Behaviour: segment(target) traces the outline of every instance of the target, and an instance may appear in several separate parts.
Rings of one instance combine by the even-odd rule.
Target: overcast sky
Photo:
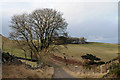
[[[1,26],[0,33],[7,37],[8,37],[9,33],[12,30],[9,28],[11,17],[16,14],[29,13],[36,9],[43,8],[52,8],[57,10],[63,13],[63,17],[65,18],[69,25],[68,26],[67,32],[69,33],[69,36],[74,37],[84,37],[88,39],[88,41],[102,42],[111,43],[117,43],[118,39],[118,3],[117,1],[119,0],[58,0],[41,0],[34,2],[36,0],[19,0],[21,1],[13,0],[2,0],[4,1],[0,1],[0,12]]]

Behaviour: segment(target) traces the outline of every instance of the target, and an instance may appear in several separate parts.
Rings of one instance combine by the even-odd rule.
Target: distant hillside
[[[11,39],[7,38],[0,34],[0,48],[1,50],[3,46],[3,51],[6,52],[7,52],[13,55],[20,57],[24,57],[24,51],[20,49],[14,40],[9,40]],[[29,58],[28,55],[27,57]]]
[[[2,48],[2,35],[0,33],[0,51]]]
[[[4,41],[5,40],[10,40],[4,36],[0,34],[0,38]]]
[[[0,50],[2,48],[3,44],[8,43],[10,40],[2,35],[0,33]]]

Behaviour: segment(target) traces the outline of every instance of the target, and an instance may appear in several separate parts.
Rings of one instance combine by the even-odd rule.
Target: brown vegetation
[[[52,58],[58,61],[69,64],[73,64],[82,65],[82,62],[81,61],[77,61],[72,59],[65,59],[61,57],[53,55]]]
[[[5,78],[51,78],[53,74],[54,71],[52,67],[45,67],[44,70],[38,69],[34,70],[26,68],[24,65],[13,65],[3,64],[2,73],[2,77]]]
[[[14,56],[13,56],[8,53],[4,53],[3,51],[2,56],[2,64],[3,62],[2,68],[3,66],[2,71],[2,77],[5,78],[52,78],[52,76],[54,72],[54,71],[53,67],[49,67],[47,66],[48,65],[44,66],[44,68],[40,68],[34,69],[28,66],[31,66],[24,63],[19,60]]]

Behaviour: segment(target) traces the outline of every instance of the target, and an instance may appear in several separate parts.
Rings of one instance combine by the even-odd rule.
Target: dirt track
[[[62,69],[62,67],[56,64],[56,62],[52,60],[51,59],[49,63],[53,68],[54,66],[54,73],[53,78],[75,78],[72,76]]]
[[[53,78],[74,78],[74,77],[70,75],[66,72],[59,66],[55,64],[52,64],[52,65],[54,68],[54,73]]]

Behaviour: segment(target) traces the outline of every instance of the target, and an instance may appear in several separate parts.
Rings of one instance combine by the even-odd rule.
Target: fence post
[[[99,74],[100,72],[100,64],[99,66]]]
[[[103,66],[101,64],[101,74],[103,72],[102,68]]]
[[[112,68],[113,71],[113,60],[111,60],[112,65],[111,69]]]
[[[96,71],[96,65],[94,68],[94,75]]]
[[[107,63],[105,63],[105,72],[107,72]]]

